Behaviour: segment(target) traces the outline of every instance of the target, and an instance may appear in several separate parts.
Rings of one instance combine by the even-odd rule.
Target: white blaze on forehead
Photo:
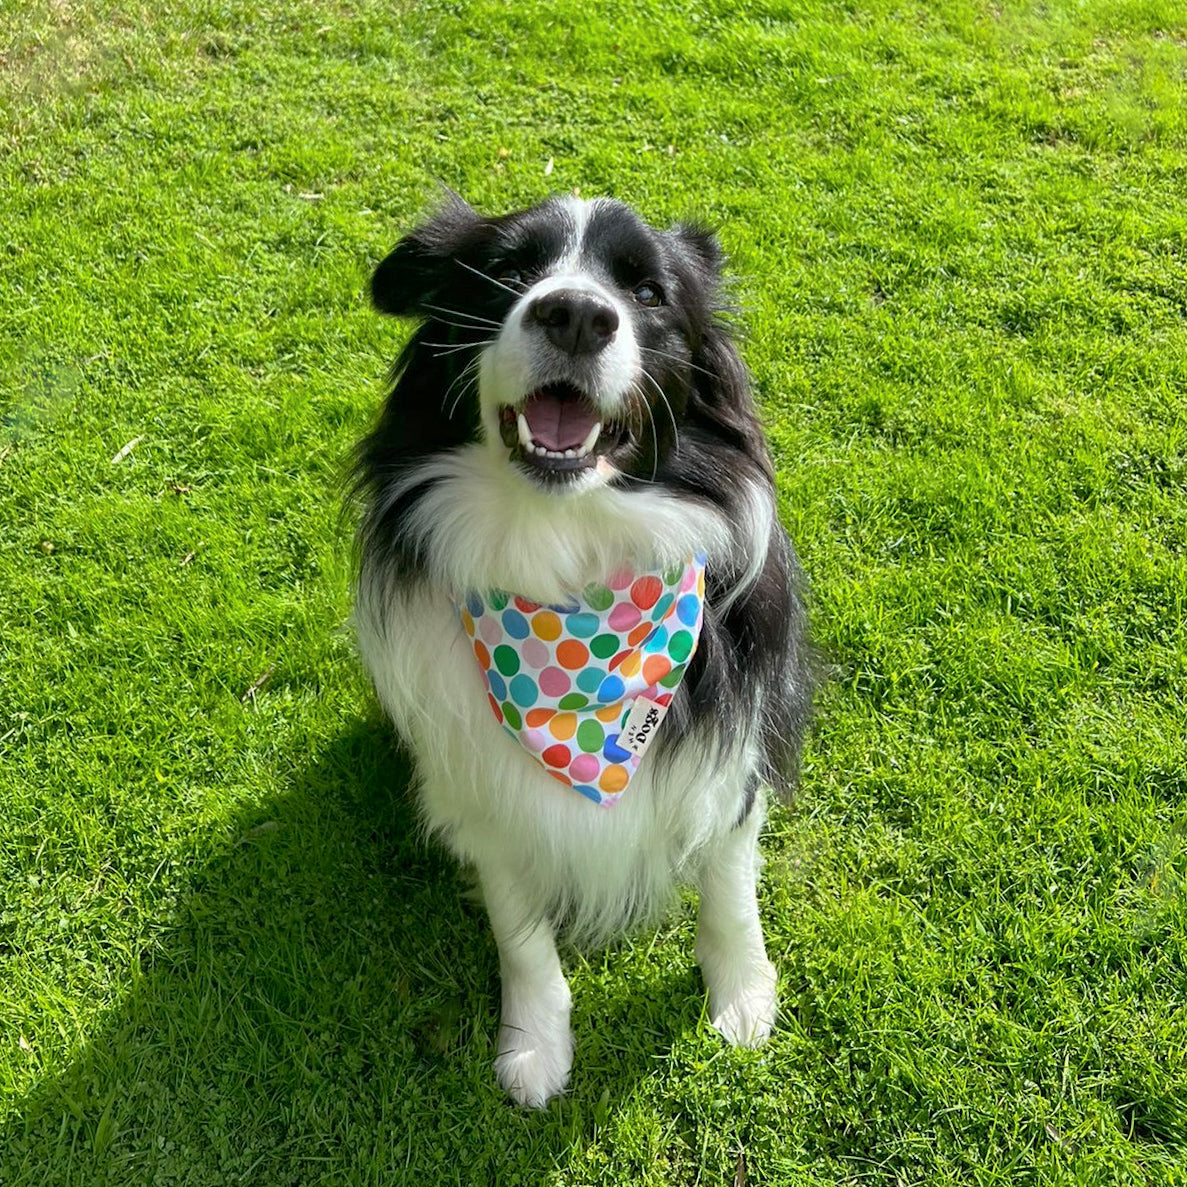
[[[558,200],[569,227],[564,252],[553,268],[557,272],[576,272],[580,263],[585,236],[590,222],[597,208],[604,203],[602,199],[582,199],[572,195]]]

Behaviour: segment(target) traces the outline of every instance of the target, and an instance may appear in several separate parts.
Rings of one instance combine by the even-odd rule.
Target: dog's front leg
[[[757,804],[744,822],[720,839],[709,851],[701,869],[696,954],[708,991],[711,1024],[733,1045],[756,1046],[766,1041],[774,1023],[777,1004],[775,969],[767,958],[756,898],[756,885],[759,863],[757,836],[763,815]]]
[[[535,917],[509,870],[480,868],[478,872],[499,955],[502,992],[502,1013],[495,1069],[500,1083],[519,1105],[538,1108],[563,1091],[568,1080],[573,1058],[573,1041],[570,1029],[570,991],[562,971],[551,925]]]

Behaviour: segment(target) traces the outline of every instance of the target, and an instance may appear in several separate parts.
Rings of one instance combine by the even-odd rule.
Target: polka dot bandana
[[[624,569],[611,574],[604,584],[591,583],[565,605],[544,605],[498,590],[471,592],[455,603],[487,684],[490,706],[497,721],[558,781],[599,804],[610,807],[623,794],[685,673],[698,642],[703,619],[705,556],[699,555],[663,572],[638,574]]]

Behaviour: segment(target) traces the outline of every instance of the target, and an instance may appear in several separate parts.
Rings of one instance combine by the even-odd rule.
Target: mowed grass
[[[1081,4],[562,1],[547,5],[211,0],[140,5],[53,3],[5,7],[0,22],[0,1184],[1178,1184],[1187,1179],[1187,763],[1184,758],[1187,560],[1187,18],[1172,0],[1088,0]],[[418,837],[402,760],[356,667],[349,631],[349,529],[338,520],[343,459],[371,419],[402,330],[370,313],[362,294],[369,268],[435,201],[442,183],[495,212],[572,189],[626,198],[657,222],[695,215],[719,225],[733,263],[745,347],[777,458],[783,511],[811,579],[815,633],[830,670],[796,802],[773,812],[761,902],[785,1004],[776,1036],[761,1052],[727,1050],[706,1024],[688,910],[607,953],[570,954],[578,1057],[570,1094],[541,1115],[514,1111],[493,1083],[497,958],[463,874]]]

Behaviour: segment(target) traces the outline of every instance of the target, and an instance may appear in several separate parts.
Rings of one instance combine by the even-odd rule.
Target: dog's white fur
[[[355,617],[359,646],[381,701],[417,757],[421,801],[427,825],[477,870],[500,952],[503,992],[503,1022],[496,1067],[501,1082],[520,1104],[542,1105],[566,1084],[572,1059],[568,991],[549,926],[538,919],[541,902],[569,907],[577,933],[605,934],[664,905],[676,880],[695,881],[702,892],[696,953],[709,989],[711,1021],[733,1043],[757,1043],[767,1038],[775,1016],[775,976],[763,945],[755,897],[757,827],[764,816],[760,803],[741,828],[733,828],[741,793],[723,795],[720,783],[754,769],[754,759],[684,746],[668,770],[642,763],[627,792],[612,809],[600,809],[557,784],[527,752],[494,725],[483,680],[448,590],[490,586],[519,590],[540,601],[556,601],[619,566],[658,556],[666,564],[700,548],[721,561],[731,553],[733,528],[707,509],[694,509],[661,492],[624,496],[610,488],[559,497],[533,485],[484,444],[467,447],[432,463],[442,477],[424,510],[430,582],[403,591],[363,574]],[[769,525],[773,509],[764,491],[753,491],[754,520]],[[766,531],[748,523],[746,533],[765,540]]]

